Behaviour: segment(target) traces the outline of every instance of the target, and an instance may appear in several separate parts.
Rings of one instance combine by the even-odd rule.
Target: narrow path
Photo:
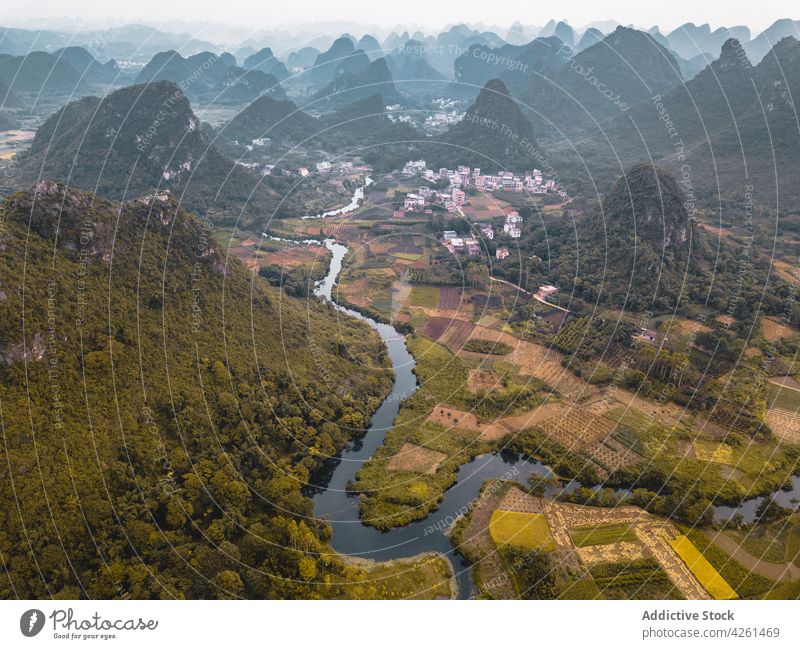
[[[706,536],[730,556],[749,570],[774,581],[788,581],[800,579],[800,568],[792,563],[774,563],[765,561],[754,556],[748,552],[733,539],[722,532],[712,531],[704,531]]]
[[[547,301],[535,294],[511,282],[490,276],[490,280],[496,282],[504,284],[522,292],[530,296],[546,306],[560,310],[566,313],[570,313],[570,310],[553,303]]]

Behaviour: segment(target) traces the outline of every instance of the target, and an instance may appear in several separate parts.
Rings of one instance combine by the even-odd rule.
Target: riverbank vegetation
[[[443,347],[421,336],[415,335],[408,338],[408,348],[415,358],[419,389],[402,404],[394,426],[387,434],[384,443],[358,473],[351,490],[361,494],[360,513],[362,521],[379,529],[388,529],[421,519],[438,506],[445,490],[455,482],[457,469],[477,455],[493,449],[493,444],[481,438],[479,431],[452,426],[448,427],[427,418],[436,404],[446,403],[454,407],[467,407],[467,365]],[[433,474],[387,470],[387,464],[406,442],[444,454],[445,458]]]

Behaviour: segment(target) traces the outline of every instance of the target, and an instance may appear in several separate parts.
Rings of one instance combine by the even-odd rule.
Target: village
[[[498,191],[539,195],[557,194],[564,199],[568,198],[566,192],[558,188],[554,180],[544,178],[541,169],[532,169],[520,175],[507,171],[494,175],[482,174],[479,167],[458,166],[455,170],[442,167],[437,171],[427,168],[426,160],[411,160],[404,165],[402,173],[406,176],[419,177],[431,183],[448,186],[440,190],[430,186],[421,186],[414,192],[409,192],[404,199],[402,212],[432,215],[434,207],[442,208],[449,213],[456,213],[465,216],[462,207],[467,200],[467,192],[471,190],[488,193]],[[455,230],[444,230],[440,242],[452,253],[462,252],[470,256],[481,256],[481,247],[477,234],[492,241],[497,233],[518,240],[522,234],[523,217],[514,209],[505,212],[503,225],[497,229],[492,223],[474,224],[477,236],[461,237]],[[498,260],[504,260],[511,254],[507,246],[499,246],[494,253]]]
[[[436,190],[431,187],[419,187],[418,192],[407,194],[403,208],[408,211],[419,211],[429,205],[441,205],[449,212],[457,212],[459,207],[464,203],[466,196],[465,191],[471,188],[479,191],[488,192],[502,191],[518,193],[526,192],[537,195],[556,193],[563,198],[567,198],[566,191],[557,187],[555,180],[544,178],[540,169],[533,169],[520,175],[507,171],[494,175],[482,174],[479,167],[458,166],[455,170],[441,167],[438,172],[428,168],[425,160],[408,161],[403,168],[403,175],[420,177],[431,183],[449,183],[445,189]]]

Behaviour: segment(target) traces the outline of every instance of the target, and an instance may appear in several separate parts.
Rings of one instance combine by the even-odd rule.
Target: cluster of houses
[[[567,197],[563,190],[557,190],[555,181],[551,179],[544,179],[541,171],[537,169],[526,171],[521,175],[508,171],[502,172],[495,175],[482,174],[479,167],[458,166],[456,170],[441,168],[437,172],[427,168],[425,160],[408,161],[403,168],[404,175],[421,176],[431,182],[447,180],[450,186],[465,189],[471,187],[484,191],[507,191],[519,193],[526,191],[535,194],[545,194],[556,191],[563,197]]]
[[[326,160],[315,165],[317,173],[324,175],[329,173],[334,169],[334,165]],[[348,174],[354,171],[354,166],[352,162],[341,162],[336,165],[336,167],[341,174]],[[303,166],[298,168],[298,174],[303,177],[309,176],[311,172],[308,167]]]
[[[316,169],[319,174],[328,174],[333,170],[334,166],[328,161],[324,161],[316,164]],[[354,167],[353,162],[345,161],[339,163],[336,165],[340,173],[347,174],[353,171]]]
[[[465,113],[454,110],[449,111],[440,111],[426,117],[425,122],[425,126],[431,128],[440,128],[458,123],[463,119]]]
[[[444,231],[441,242],[451,253],[464,252],[471,256],[480,255],[480,246],[478,241],[475,237],[467,238],[459,237],[455,231]],[[502,230],[509,238],[519,238],[521,234],[521,226],[523,219],[517,211],[511,211],[506,215]],[[480,223],[475,226],[483,238],[493,240],[495,236],[495,227],[490,223]],[[507,258],[510,254],[508,248],[504,246],[496,250],[496,258],[501,260]]]
[[[466,199],[466,193],[458,187],[452,186],[443,191],[438,191],[428,187],[423,186],[418,188],[417,192],[407,194],[404,200],[404,209],[407,211],[424,211],[427,206],[434,204],[438,204],[443,205],[448,212],[456,212],[464,203]]]
[[[475,237],[466,238],[462,238],[454,231],[444,231],[442,239],[443,244],[451,253],[460,252],[465,252],[470,256],[479,256],[481,251],[479,242]]]

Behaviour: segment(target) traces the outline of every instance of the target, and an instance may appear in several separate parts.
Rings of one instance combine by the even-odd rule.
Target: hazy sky
[[[20,24],[28,27],[31,19],[50,19],[52,28],[63,26],[63,18],[79,18],[86,28],[102,23],[123,21],[153,24],[179,20],[184,25],[207,22],[244,26],[253,31],[313,21],[350,20],[389,27],[399,24],[419,25],[435,28],[459,22],[496,24],[504,27],[519,19],[523,24],[542,25],[551,18],[566,19],[577,28],[592,21],[613,19],[623,24],[647,27],[657,24],[665,30],[686,22],[709,23],[713,26],[743,24],[758,32],[779,18],[797,18],[800,13],[796,0],[728,0],[724,1],[676,0],[653,2],[638,0],[553,0],[546,2],[531,0],[504,0],[499,3],[480,0],[302,0],[293,2],[270,0],[1,0],[0,18],[4,24]]]

